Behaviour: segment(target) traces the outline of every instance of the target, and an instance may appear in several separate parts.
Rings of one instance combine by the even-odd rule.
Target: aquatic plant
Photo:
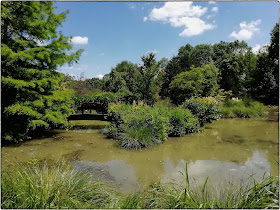
[[[256,117],[264,115],[265,111],[265,107],[262,103],[248,99],[238,100],[227,99],[221,107],[221,113],[224,118],[231,118],[236,117],[243,118],[241,117],[247,118]]]

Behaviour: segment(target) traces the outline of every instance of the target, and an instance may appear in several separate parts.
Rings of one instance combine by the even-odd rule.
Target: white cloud
[[[178,35],[183,36],[192,36],[202,34],[206,30],[212,30],[215,26],[206,22],[200,18],[203,15],[207,12],[207,7],[197,6],[193,5],[193,2],[166,2],[163,7],[158,8],[154,8],[150,13],[149,18],[145,18],[142,20],[146,21],[149,19],[152,21],[160,21],[171,24],[171,26],[176,27],[182,27],[186,28]]]
[[[88,44],[88,37],[74,36],[70,41],[74,44],[78,44],[83,45]]]
[[[238,32],[234,31],[230,34],[230,37],[233,37],[239,40],[248,40],[252,38],[252,36],[260,30],[257,26],[261,23],[261,20],[259,18],[258,20],[249,22],[250,23],[246,23],[246,21],[244,21],[239,24],[240,26],[240,30]]]
[[[214,7],[210,10],[213,12],[218,12],[219,8],[218,7]]]
[[[216,2],[214,1],[210,1],[207,3],[212,4],[216,4]]]
[[[61,70],[66,71],[86,71],[88,69],[88,65],[81,65],[79,66],[74,66],[76,67],[72,66],[63,66],[62,65]]]
[[[260,52],[266,52],[269,45],[269,43],[265,43],[267,44],[261,45],[257,44],[256,46],[252,48],[252,52],[255,54],[258,54]]]
[[[100,56],[104,56],[106,54],[103,52],[98,54]]]
[[[145,23],[148,19],[148,17],[144,17],[143,20]]]
[[[105,76],[101,74],[100,74],[99,73],[96,77],[100,79],[101,79]]]
[[[160,51],[154,50],[149,50],[151,51],[148,51],[144,54],[154,53],[152,54],[156,54]]]

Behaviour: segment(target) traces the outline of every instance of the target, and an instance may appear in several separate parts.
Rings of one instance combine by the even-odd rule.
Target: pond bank
[[[81,129],[63,131],[63,130],[52,131],[53,136],[20,143],[20,144],[2,147],[2,168],[8,167],[9,163],[16,161],[21,162],[31,159],[40,159],[56,160],[62,158],[75,163],[74,166],[90,167],[95,164],[99,165],[101,170],[116,182],[125,191],[131,192],[148,185],[154,181],[160,181],[166,183],[176,180],[179,182],[184,180],[181,174],[184,169],[184,162],[189,163],[189,175],[199,181],[203,181],[208,175],[214,180],[225,180],[238,175],[246,177],[256,173],[256,176],[262,177],[265,171],[270,172],[274,175],[278,175],[278,165],[276,161],[279,157],[278,146],[278,123],[265,118],[254,118],[250,119],[222,119],[206,126],[205,132],[189,134],[183,137],[168,138],[164,144],[154,146],[137,151],[133,151],[119,148],[115,141],[107,138],[106,135],[102,134],[100,128],[105,126],[105,122],[101,122],[96,121],[92,122],[76,122],[77,124],[86,124],[86,129],[80,130]],[[122,180],[117,177],[124,177]],[[96,127],[100,129],[91,129]]]

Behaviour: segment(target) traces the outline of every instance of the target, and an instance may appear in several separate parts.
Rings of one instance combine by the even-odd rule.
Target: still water
[[[206,126],[205,130],[201,133],[190,134],[183,137],[170,138],[162,144],[140,150],[128,150],[119,148],[115,140],[109,139],[101,132],[106,122],[92,121],[78,121],[70,123],[84,125],[84,129],[62,130],[51,131],[51,136],[21,143],[17,145],[2,147],[1,157],[2,159],[2,168],[6,167],[14,161],[23,162],[33,158],[41,159],[41,158],[54,160],[59,159],[65,159],[71,163],[77,170],[85,170],[91,173],[101,174],[102,178],[116,184],[122,191],[131,192],[146,186],[152,182],[173,183],[179,183],[184,181],[185,177],[185,167],[188,162],[188,173],[191,181],[201,185],[208,175],[212,183],[221,184],[226,180],[238,182],[248,179],[248,177],[253,176],[257,179],[263,177],[265,172],[278,176],[279,144],[278,145],[279,133],[278,120],[273,120],[278,114],[266,118],[244,119],[222,119]]]

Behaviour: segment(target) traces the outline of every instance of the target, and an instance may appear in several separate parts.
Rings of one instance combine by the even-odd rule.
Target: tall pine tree
[[[63,75],[55,70],[60,66],[66,63],[70,64],[79,60],[82,50],[70,53],[72,47],[69,42],[69,38],[60,33],[58,34],[57,29],[65,19],[68,11],[58,14],[54,13],[55,8],[52,1],[29,1],[31,2],[2,1],[1,4],[1,86],[2,84],[1,96],[2,138],[2,142],[9,141],[17,142],[26,139],[33,132],[39,129],[54,128],[60,127],[66,125],[66,116],[72,112],[71,105],[71,92],[64,88],[62,81]]]

